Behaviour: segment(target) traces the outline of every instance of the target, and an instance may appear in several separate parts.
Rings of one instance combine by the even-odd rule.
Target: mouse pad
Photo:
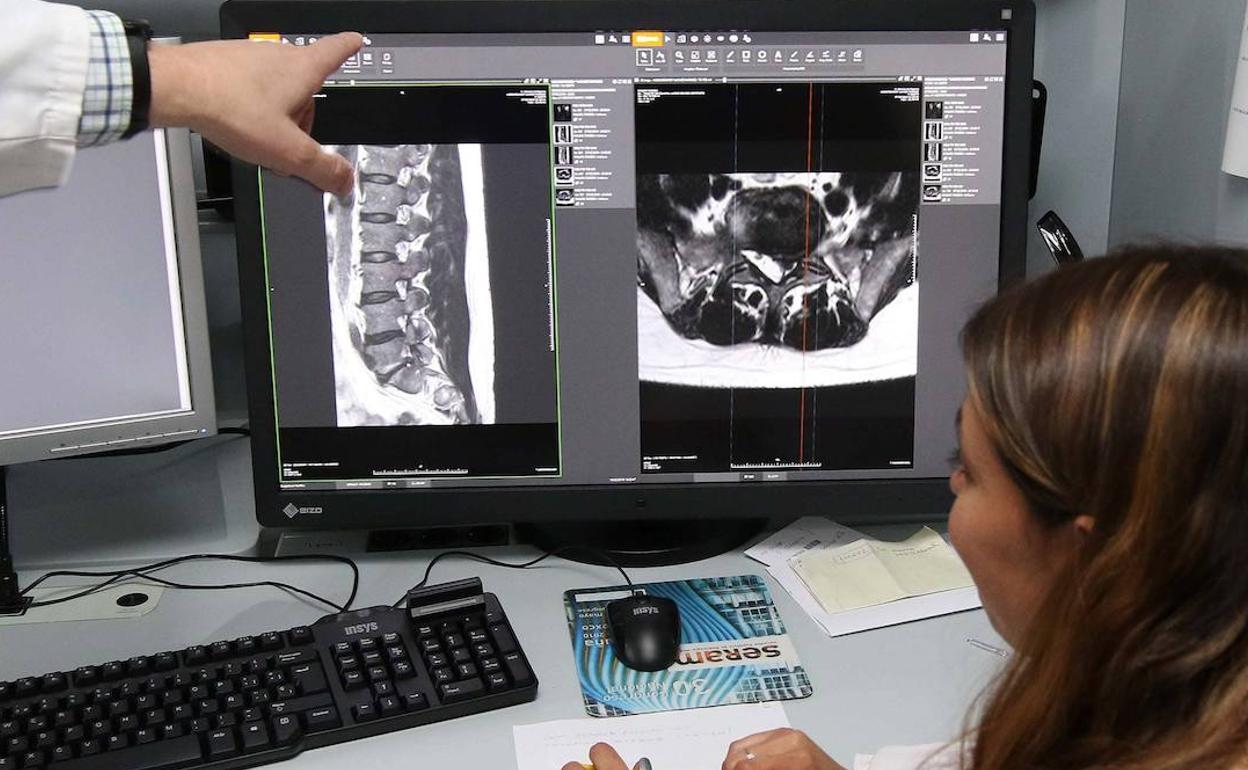
[[[627,585],[566,591],[564,599],[577,671],[587,714],[597,717],[619,716],[722,705],[805,698],[813,692],[809,677],[800,662],[764,580],[758,575],[735,576],[636,584],[637,592],[674,599],[681,614],[681,650],[676,663],[664,671],[650,673],[631,670],[617,660],[606,635],[606,603],[631,595]]]

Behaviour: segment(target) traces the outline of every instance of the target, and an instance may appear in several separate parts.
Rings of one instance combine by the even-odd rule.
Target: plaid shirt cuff
[[[112,13],[100,11],[88,11],[90,35],[90,50],[87,77],[78,129],[77,143],[80,148],[103,144],[118,140],[130,124],[133,95],[133,82],[128,43],[121,19]]]

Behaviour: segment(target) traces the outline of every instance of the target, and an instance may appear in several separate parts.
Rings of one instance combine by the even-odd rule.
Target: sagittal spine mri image
[[[327,194],[325,215],[328,251],[336,399],[340,426],[420,424],[476,424],[492,422],[492,377],[481,367],[471,370],[468,345],[474,334],[489,341],[481,348],[492,349],[491,319],[470,313],[469,291],[479,295],[475,307],[489,309],[488,271],[474,271],[486,285],[467,285],[468,261],[485,261],[488,255],[468,253],[468,206],[482,207],[479,193],[465,195],[463,165],[480,162],[476,146],[412,144],[391,146],[358,145],[333,148],[356,167],[355,193],[346,202]]]

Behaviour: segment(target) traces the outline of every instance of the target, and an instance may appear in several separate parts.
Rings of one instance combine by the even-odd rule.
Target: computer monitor
[[[0,466],[180,441],[217,432],[189,137],[185,130],[153,131],[125,142],[78,152],[67,182],[60,188],[30,191],[0,199],[0,358],[6,365],[0,408]]]
[[[724,521],[807,514],[933,516],[945,511],[953,422],[965,385],[956,335],[972,307],[1023,272],[1034,10],[1029,2],[546,2],[229,2],[222,9],[223,34],[301,47],[342,28],[364,32],[366,45],[317,94],[314,136],[356,167],[356,189],[346,200],[323,195],[301,181],[252,168],[235,175],[258,516],[264,525],[293,528],[377,528],[496,522],[581,525],[575,539],[607,531],[607,522],[692,522],[680,537],[709,538]]]

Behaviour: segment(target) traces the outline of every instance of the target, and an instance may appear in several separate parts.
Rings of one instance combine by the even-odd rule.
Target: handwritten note
[[[579,719],[513,726],[518,770],[556,770],[569,762],[588,762],[588,750],[595,742],[606,741],[618,750],[630,768],[641,758],[647,758],[654,770],[720,770],[730,742],[747,735],[789,726],[783,707],[773,702],[641,715],[607,719]]]
[[[1237,68],[1237,74],[1230,108],[1222,168],[1226,173],[1248,178],[1248,9],[1246,9]]]

